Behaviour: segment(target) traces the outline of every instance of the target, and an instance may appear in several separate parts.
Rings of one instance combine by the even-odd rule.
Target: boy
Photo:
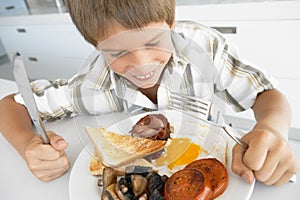
[[[290,119],[290,106],[284,97],[275,87],[271,77],[259,70],[240,62],[237,57],[220,34],[204,26],[191,22],[183,22],[175,24],[175,0],[146,0],[142,1],[132,0],[125,1],[109,0],[85,0],[77,1],[67,0],[69,11],[73,21],[85,39],[93,45],[99,51],[90,56],[91,62],[74,77],[68,81],[63,81],[52,83],[40,80],[33,83],[34,90],[41,114],[45,119],[58,118],[84,113],[99,114],[106,112],[119,111],[123,110],[132,112],[139,109],[152,109],[165,108],[168,103],[166,96],[167,90],[170,89],[205,98],[210,98],[210,93],[221,98],[237,110],[253,109],[257,122],[253,129],[242,138],[250,146],[245,152],[237,144],[233,150],[232,170],[250,184],[255,179],[269,185],[279,185],[285,183],[299,169],[299,165],[287,142]],[[26,110],[17,95],[4,98],[0,103],[1,112],[0,117],[1,125],[0,130],[6,138],[17,150],[26,161],[29,168],[33,174],[43,181],[49,181],[62,175],[69,169],[69,162],[65,151],[67,144],[62,137],[49,131],[50,145],[43,145],[41,138],[34,135],[30,119]]]

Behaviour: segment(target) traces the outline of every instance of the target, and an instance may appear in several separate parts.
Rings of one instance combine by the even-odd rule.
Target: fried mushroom
[[[102,181],[103,186],[102,199],[104,199],[104,194],[106,193],[105,191],[107,190],[108,186],[113,185],[111,184],[116,184],[117,180],[117,176],[116,172],[113,168],[107,167],[105,167],[103,171],[102,179],[103,183]]]
[[[121,200],[130,200],[135,199],[135,195],[134,195],[130,182],[129,184],[125,177],[121,177],[120,179],[115,186],[115,190],[118,196]]]
[[[120,200],[120,199],[116,193],[115,190],[115,184],[110,184],[112,185],[109,185],[103,193],[103,197],[102,200]]]
[[[131,177],[131,183],[133,192],[135,196],[138,196],[144,193],[145,193],[146,189],[147,189],[148,183],[147,179],[143,176],[142,175],[132,174]]]

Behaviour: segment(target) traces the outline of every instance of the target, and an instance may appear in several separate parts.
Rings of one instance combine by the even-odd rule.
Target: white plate
[[[76,160],[72,169],[69,182],[69,192],[70,200],[81,200],[85,199],[94,200],[99,200],[101,196],[101,192],[99,187],[97,185],[97,177],[91,175],[89,171],[89,167],[91,155],[91,152],[93,152],[93,148],[91,144],[88,144],[82,151]],[[230,169],[231,161],[231,150],[234,144],[231,140],[228,140],[229,144],[228,153],[228,166],[227,166],[229,177],[229,183],[227,188],[223,194],[216,199],[221,200],[248,200],[252,194],[254,186],[254,182],[250,185],[245,182],[238,176],[232,173]],[[175,111],[162,111],[158,112],[165,115],[172,126],[174,126],[174,133],[173,137],[182,137],[182,134],[178,133],[184,133],[186,137],[193,138],[200,134],[195,134],[200,124],[196,125],[194,119]],[[134,116],[127,119],[119,122],[107,128],[109,130],[114,131],[117,133],[127,133],[136,122],[142,117],[150,113],[146,113]],[[207,147],[207,143],[212,143],[216,137],[215,132],[209,132],[209,136],[206,140],[205,144]],[[160,173],[163,169],[160,169]],[[154,113],[159,113],[157,112],[151,112]]]

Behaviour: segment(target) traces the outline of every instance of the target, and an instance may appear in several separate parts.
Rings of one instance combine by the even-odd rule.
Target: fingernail
[[[59,140],[55,143],[57,143],[57,145],[62,146],[62,145],[66,145],[67,143],[63,140]]]

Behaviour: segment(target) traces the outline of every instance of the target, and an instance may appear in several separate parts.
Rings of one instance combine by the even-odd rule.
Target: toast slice
[[[97,160],[101,161],[102,164],[109,167],[116,168],[126,165],[133,162],[138,159],[154,153],[164,148],[166,141],[160,140],[154,140],[142,138],[138,138],[127,135],[122,135],[112,132],[107,131],[104,127],[96,128],[87,127],[86,131],[95,148],[97,156]]]

